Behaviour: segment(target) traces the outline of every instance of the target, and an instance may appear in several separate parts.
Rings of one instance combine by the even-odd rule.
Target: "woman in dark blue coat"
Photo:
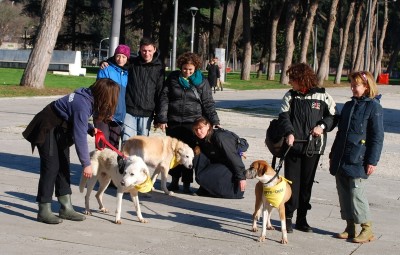
[[[341,112],[336,137],[334,141],[330,155],[330,173],[335,176],[341,211],[341,218],[347,221],[347,226],[344,232],[335,236],[341,239],[348,239],[353,238],[352,241],[358,243],[362,243],[370,241],[374,238],[371,227],[369,206],[365,191],[366,180],[375,170],[381,154],[384,139],[383,116],[382,106],[380,105],[377,87],[373,77],[369,72],[356,72],[349,75],[353,96],[351,101],[346,102]],[[356,224],[361,224],[362,229],[360,234],[356,237]]]

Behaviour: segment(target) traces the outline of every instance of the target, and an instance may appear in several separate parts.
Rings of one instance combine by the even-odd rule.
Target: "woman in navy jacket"
[[[374,172],[382,151],[384,137],[383,118],[383,110],[379,101],[380,95],[378,95],[377,87],[373,77],[369,72],[356,72],[349,75],[353,96],[351,101],[346,102],[341,112],[336,137],[334,141],[330,155],[330,173],[336,177],[336,183],[341,210],[341,218],[347,221],[347,226],[344,232],[336,235],[336,237],[343,239],[353,238],[353,242],[360,243],[371,241],[374,238],[371,227],[369,207],[368,201],[365,192],[366,179]],[[361,224],[362,230],[360,234],[356,237],[356,224]]]

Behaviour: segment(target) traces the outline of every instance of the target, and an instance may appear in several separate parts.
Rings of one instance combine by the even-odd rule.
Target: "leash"
[[[285,158],[291,148],[291,146],[288,146],[288,147],[283,156],[283,157],[280,158],[279,162],[277,167],[275,168],[274,169],[276,173],[268,182],[264,183],[263,187],[264,186],[265,186],[270,183],[274,180],[279,177],[279,172],[281,169]]]
[[[104,134],[101,130],[97,129],[97,133],[95,135],[95,145],[96,149],[101,150],[106,149],[104,148],[108,147],[111,149],[124,159],[125,159],[128,157],[125,155],[108,142],[104,135]]]

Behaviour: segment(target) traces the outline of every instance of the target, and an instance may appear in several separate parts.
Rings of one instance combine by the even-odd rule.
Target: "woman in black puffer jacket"
[[[186,143],[193,149],[196,143],[196,138],[192,131],[192,126],[195,120],[204,115],[215,126],[219,126],[219,119],[215,109],[215,105],[208,82],[204,77],[200,70],[201,66],[201,60],[195,53],[185,53],[179,57],[177,61],[180,71],[175,71],[169,74],[165,82],[160,97],[160,104],[155,119],[155,127],[161,128],[169,136],[174,137]],[[184,193],[192,193],[190,189],[190,185],[193,181],[193,170],[184,168],[183,166],[178,166],[168,171],[172,177],[172,181],[168,188],[169,190],[174,191],[179,190],[179,178],[182,177],[182,181],[184,185]]]

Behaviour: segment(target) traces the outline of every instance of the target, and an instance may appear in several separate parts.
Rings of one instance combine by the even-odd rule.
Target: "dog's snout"
[[[122,186],[125,186],[125,181],[121,180],[123,181],[120,182]]]
[[[193,167],[193,165],[191,163],[188,167],[190,168],[188,169],[192,169]]]

